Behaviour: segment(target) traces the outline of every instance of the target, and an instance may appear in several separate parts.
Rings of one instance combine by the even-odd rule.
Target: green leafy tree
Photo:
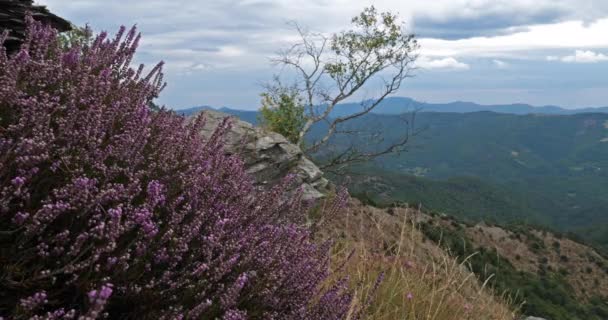
[[[259,117],[259,121],[262,126],[267,129],[281,134],[287,138],[291,143],[298,143],[300,133],[306,121],[302,100],[299,96],[297,90],[288,89],[282,88],[274,88],[262,94],[261,107]]]
[[[284,70],[295,71],[289,74],[290,79],[296,78],[293,92],[282,85],[277,76],[271,87],[283,89],[266,93],[271,102],[282,101],[280,93],[277,97],[275,93],[288,92],[293,101],[302,102],[304,122],[297,134],[297,143],[308,155],[317,153],[329,143],[331,137],[337,134],[355,134],[370,137],[369,145],[378,146],[371,151],[353,146],[346,146],[331,157],[324,157],[323,168],[342,167],[349,163],[366,161],[385,154],[403,151],[409,139],[411,127],[406,124],[402,139],[388,145],[379,141],[383,137],[377,132],[355,132],[343,130],[342,124],[371,112],[388,96],[398,91],[405,79],[411,76],[417,54],[418,45],[414,35],[407,32],[395,14],[388,12],[380,13],[373,6],[363,10],[360,14],[352,19],[352,26],[350,30],[328,36],[307,31],[294,22],[294,26],[299,35],[299,41],[288,49],[281,52],[273,61]],[[360,92],[380,87],[374,98],[365,100],[345,114],[342,111],[338,117],[332,112],[339,103],[352,101]],[[305,138],[315,123],[326,122],[325,133],[313,141],[304,146]],[[266,122],[278,122],[267,118]],[[269,115],[279,115],[278,111]],[[280,108],[268,108],[275,111]]]

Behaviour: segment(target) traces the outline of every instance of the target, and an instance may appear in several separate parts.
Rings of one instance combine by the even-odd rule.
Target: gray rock
[[[201,133],[204,137],[209,137],[226,116],[232,118],[232,127],[225,137],[226,141],[225,150],[231,154],[239,154],[243,158],[247,170],[254,178],[257,185],[262,187],[271,186],[275,184],[288,174],[296,174],[295,188],[301,187],[303,191],[303,198],[309,200],[321,199],[327,191],[329,181],[323,177],[323,173],[313,162],[306,158],[299,147],[289,142],[286,138],[279,134],[267,131],[240,120],[233,116],[213,110],[204,110],[205,125]]]
[[[529,316],[523,319],[524,320],[548,320],[543,318],[538,317]]]

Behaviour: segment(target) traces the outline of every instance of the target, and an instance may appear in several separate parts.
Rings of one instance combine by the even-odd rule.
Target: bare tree
[[[281,53],[272,61],[282,67],[295,71],[297,87],[301,96],[297,99],[304,105],[305,121],[299,130],[297,144],[308,154],[315,153],[328,144],[332,137],[339,134],[361,134],[361,132],[341,128],[343,124],[367,114],[375,108],[388,96],[398,91],[404,80],[409,77],[414,69],[413,64],[417,57],[418,44],[413,34],[408,34],[396,15],[386,12],[381,14],[373,7],[369,7],[352,19],[352,29],[329,36],[310,32],[296,23],[292,24],[299,35],[299,42]],[[385,154],[403,151],[410,137],[409,128],[402,138],[380,149],[366,150],[352,146],[343,148],[323,164],[324,167],[339,167],[352,162],[366,161]],[[332,113],[338,104],[350,101],[368,85],[373,84],[380,86],[380,92],[372,99],[365,99],[355,108],[344,114],[337,116]],[[323,135],[314,141],[304,141],[314,124],[325,122],[327,128]],[[382,139],[376,134],[370,135],[370,139]],[[267,89],[280,87],[280,81],[278,85],[268,85]],[[269,90],[268,94],[273,94],[273,90]],[[410,127],[411,122],[405,126]]]

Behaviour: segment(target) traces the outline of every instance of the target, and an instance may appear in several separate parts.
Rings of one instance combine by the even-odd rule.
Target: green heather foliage
[[[142,77],[143,66],[134,71],[130,66],[140,38],[133,27],[128,33],[123,27],[113,40],[103,32],[90,43],[74,43],[66,47],[58,41],[56,31],[30,19],[27,38],[20,51],[9,57],[0,51],[0,319],[7,319],[296,319],[342,319],[349,312],[351,299],[342,282],[328,285],[328,246],[319,246],[310,241],[310,231],[303,227],[305,212],[298,195],[288,198],[283,194],[284,184],[265,192],[257,190],[239,158],[223,153],[223,133],[231,126],[227,119],[209,139],[203,140],[199,134],[205,120],[201,117],[190,121],[165,110],[151,111],[148,105],[162,89],[161,63]]]

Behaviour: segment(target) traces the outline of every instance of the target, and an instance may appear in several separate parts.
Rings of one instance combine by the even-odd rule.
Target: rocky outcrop
[[[305,199],[312,200],[323,198],[328,186],[328,180],[323,177],[323,172],[311,161],[305,157],[300,148],[290,142],[282,135],[264,130],[244,121],[239,120],[233,116],[213,110],[202,111],[206,120],[206,124],[202,132],[203,136],[210,136],[225,117],[233,118],[232,126],[226,137],[226,151],[232,154],[237,153],[244,159],[247,170],[254,178],[257,184],[261,186],[272,186],[288,174],[296,174],[296,186],[302,187]]]
[[[49,12],[44,6],[34,5],[32,0],[0,0],[0,34],[6,30],[10,32],[4,44],[9,54],[19,49],[21,43],[25,37],[26,24],[25,19],[26,13],[30,12],[34,19],[50,25],[54,28],[61,32],[71,30],[71,24],[67,21]]]

